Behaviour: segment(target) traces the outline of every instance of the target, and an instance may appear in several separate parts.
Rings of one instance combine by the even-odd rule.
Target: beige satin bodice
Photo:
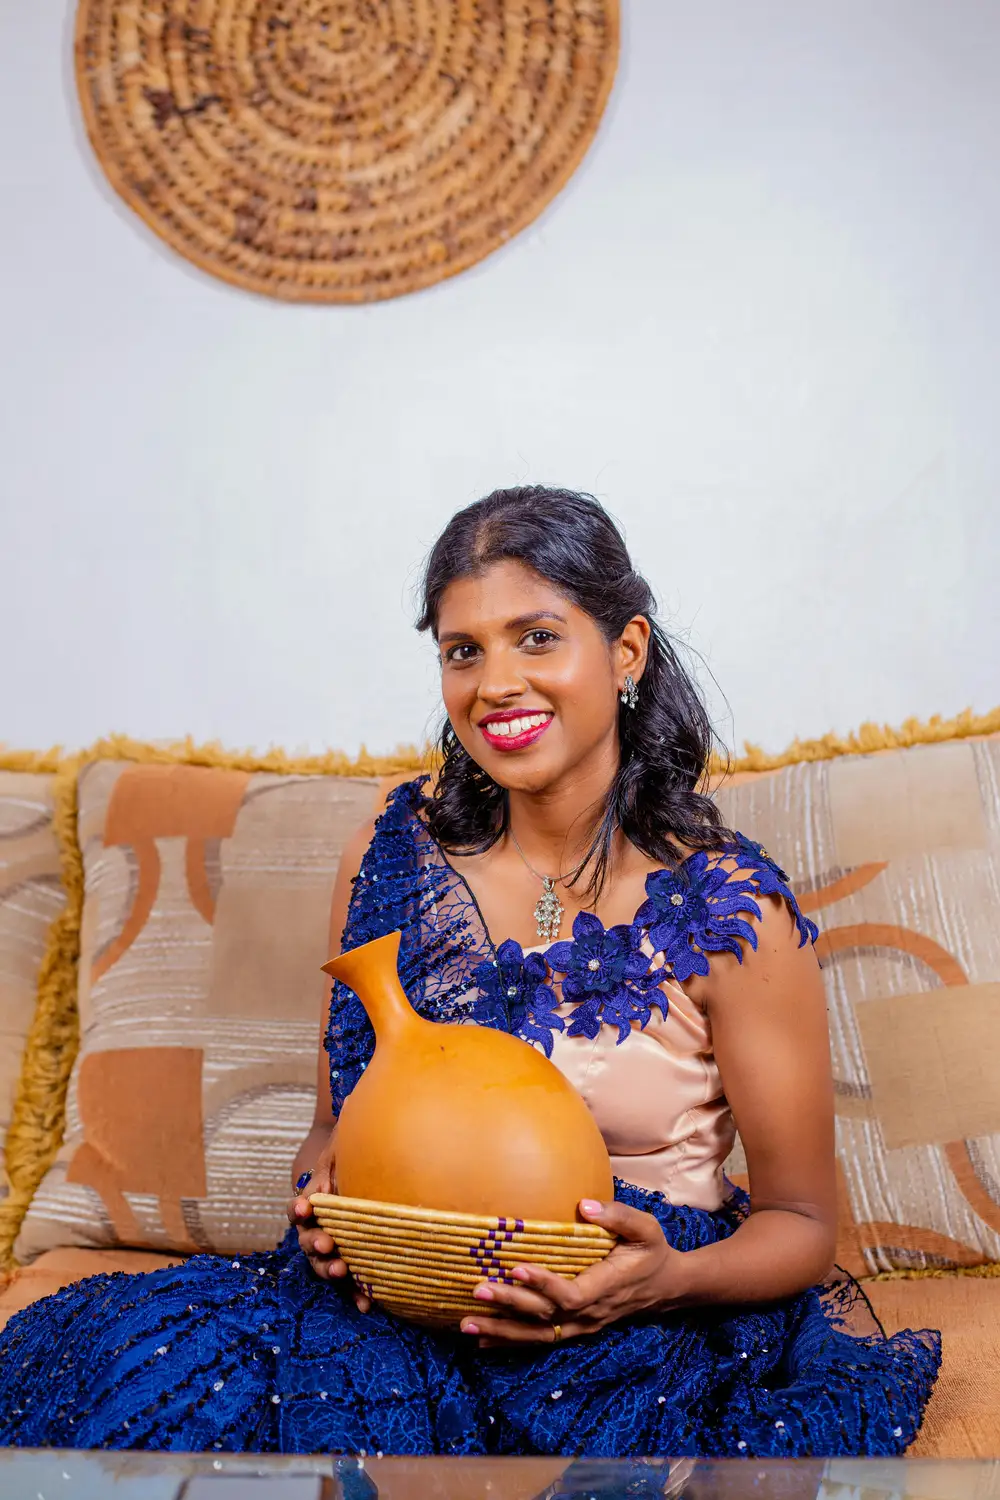
[[[619,1046],[617,1026],[604,1024],[595,1040],[555,1033],[551,1059],[586,1101],[606,1141],[615,1175],[629,1183],[660,1192],[671,1202],[711,1211],[720,1208],[726,1195],[722,1167],[733,1145],[735,1129],[712,1048],[711,1029],[707,1013],[674,981],[662,985],[668,1004],[665,1019],[657,1008],[644,1030],[633,1022],[631,1034]],[[569,1003],[559,1006],[559,1014],[568,1021],[576,1007]]]

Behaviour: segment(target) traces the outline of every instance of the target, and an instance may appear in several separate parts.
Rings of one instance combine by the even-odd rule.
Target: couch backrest
[[[376,778],[281,775],[97,760],[79,778],[79,835],[85,879],[79,978],[81,1049],[71,1077],[62,1149],[34,1197],[16,1248],[23,1259],[56,1245],[145,1245],[157,1249],[241,1251],[270,1246],[282,1229],[290,1161],[311,1120],[332,891],[343,844],[385,793]],[[717,794],[728,821],[759,840],[786,868],[805,908],[820,924],[836,1086],[841,1210],[840,1261],[856,1274],[884,1268],[935,1268],[1000,1260],[1000,737],[802,763],[725,786]],[[47,924],[60,901],[54,840],[24,814],[21,835],[45,844],[30,938],[19,939],[26,997]],[[21,999],[22,1037],[31,1003]]]
[[[839,1256],[851,1271],[967,1265],[1000,1260],[1000,738],[952,742],[797,765],[720,790],[718,798],[728,820],[761,841],[786,869],[801,901],[822,929],[818,949],[826,980],[837,1105],[837,1138],[842,1204]]]

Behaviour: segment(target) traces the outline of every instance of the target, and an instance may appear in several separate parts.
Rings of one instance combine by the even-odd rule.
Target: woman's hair
[[[604,813],[583,864],[593,867],[587,892],[596,897],[606,879],[612,838],[617,827],[648,857],[671,867],[690,849],[716,848],[729,834],[713,801],[704,792],[706,772],[715,737],[702,696],[655,616],[655,601],[647,581],[634,570],[624,540],[611,518],[593,496],[556,488],[525,486],[495,491],[456,513],[431,550],[423,576],[422,607],[416,629],[436,634],[444,591],[456,580],[478,575],[500,561],[515,560],[531,568],[595,621],[609,644],[617,640],[631,618],[643,614],[650,626],[648,654],[634,710],[619,706],[620,765],[607,796]],[[507,793],[469,756],[446,718],[439,740],[443,763],[425,813],[432,833],[444,848],[459,853],[482,853],[507,831]]]

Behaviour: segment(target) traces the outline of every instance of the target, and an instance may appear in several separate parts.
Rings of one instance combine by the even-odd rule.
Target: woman
[[[583,1094],[605,1136],[617,1175],[615,1202],[582,1202],[581,1214],[620,1236],[612,1255],[571,1283],[529,1267],[476,1291],[484,1312],[448,1335],[397,1322],[352,1287],[335,1245],[314,1223],[305,1193],[334,1185],[337,1114],[373,1052],[373,1032],[355,995],[336,985],[321,1055],[317,1120],[299,1155],[289,1235],[274,1253],[226,1259],[206,1256],[142,1277],[94,1277],[18,1314],[0,1340],[0,1436],[6,1443],[224,1450],[712,1456],[900,1453],[913,1439],[940,1364],[937,1334],[850,1336],[842,1325],[849,1294],[814,1289],[831,1273],[835,1228],[832,1092],[823,988],[811,945],[816,929],[801,915],[783,874],[756,843],[726,830],[702,787],[712,736],[705,710],[655,619],[652,598],[608,515],[589,496],[532,487],[495,493],[454,516],[429,556],[419,629],[432,632],[440,654],[444,705],[443,765],[431,796],[421,779],[397,789],[382,817],[346,853],[338,887],[346,949],[401,928],[400,979],[423,1015],[508,1029],[544,1049]],[[722,1177],[737,1122],[751,1173],[749,1201]]]

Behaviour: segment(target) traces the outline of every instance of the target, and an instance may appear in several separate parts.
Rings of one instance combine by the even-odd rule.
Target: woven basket
[[[488,1315],[483,1304],[472,1297],[473,1288],[490,1279],[514,1284],[509,1272],[518,1265],[542,1266],[571,1279],[607,1256],[616,1239],[600,1226],[468,1215],[316,1193],[310,1199],[317,1221],[333,1238],[359,1287],[389,1311],[411,1321],[438,1326],[454,1326],[467,1314]]]
[[[365,302],[421,289],[476,263],[531,222],[568,180],[594,137],[613,81],[618,51],[618,0],[283,0],[79,0],[76,33],[76,82],[88,135],[112,186],[157,234],[202,269],[246,289],[298,301]]]

